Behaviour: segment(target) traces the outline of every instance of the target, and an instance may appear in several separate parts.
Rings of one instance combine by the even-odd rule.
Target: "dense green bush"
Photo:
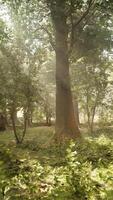
[[[99,137],[101,138],[95,139],[88,138],[80,142],[73,142],[73,140],[65,151],[65,146],[58,150],[59,146],[50,147],[54,151],[55,154],[57,150],[59,154],[65,155],[65,163],[56,166],[47,164],[42,164],[38,161],[29,157],[26,159],[22,159],[17,162],[17,161],[10,151],[5,149],[1,148],[2,155],[0,165],[0,199],[9,200],[65,200],[112,200],[113,198],[113,144],[112,140],[104,136]],[[8,164],[11,163],[12,167]],[[12,172],[14,168],[14,172]]]

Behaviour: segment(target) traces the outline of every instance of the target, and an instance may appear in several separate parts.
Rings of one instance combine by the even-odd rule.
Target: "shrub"
[[[1,168],[6,169],[3,162],[0,163],[0,172],[1,178],[0,185],[2,189],[1,192],[1,199],[8,200],[21,200],[19,199],[28,200],[86,200],[113,200],[113,146],[112,141],[102,136],[100,138],[93,140],[91,138],[86,139],[80,143],[71,141],[65,153],[65,147],[61,147],[59,156],[61,155],[61,151],[65,158],[65,163],[62,165],[55,165],[57,166],[46,164],[42,165],[39,161],[30,158],[19,161],[17,166],[18,170],[16,175],[10,171],[8,172],[12,174],[10,176]],[[10,155],[10,159],[14,166],[14,160]],[[54,151],[59,149],[57,147],[53,147]]]

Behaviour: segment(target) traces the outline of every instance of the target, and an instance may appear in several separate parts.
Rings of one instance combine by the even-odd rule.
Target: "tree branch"
[[[46,28],[40,24],[38,22],[38,25],[40,28],[41,29],[44,30],[45,34],[46,32],[49,38],[49,41],[53,49],[56,51],[56,47],[54,41],[54,40],[51,33],[49,32],[47,28]],[[38,27],[35,31],[35,32],[40,29]]]
[[[89,3],[87,10],[85,11],[81,17],[74,25],[73,21],[72,10],[73,7],[72,2],[71,0],[71,5],[70,9],[71,13],[71,32],[70,41],[71,39],[70,43],[69,52],[69,56],[71,54],[74,42],[74,31],[79,24],[81,23],[84,18],[86,18],[86,17],[89,13],[91,8],[94,4],[95,0],[90,0]]]
[[[47,34],[49,38],[50,43],[53,49],[56,51],[56,47],[54,42],[53,39],[52,35],[48,30],[48,29],[42,26],[41,27]]]
[[[74,29],[78,26],[83,19],[88,15],[90,10],[92,6],[93,5],[94,5],[95,0],[90,0],[89,3],[88,7],[86,11],[87,12],[84,12],[80,19],[73,25],[74,27]]]

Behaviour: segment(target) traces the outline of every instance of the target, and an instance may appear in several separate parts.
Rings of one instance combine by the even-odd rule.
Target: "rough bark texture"
[[[68,33],[66,21],[65,10],[65,6],[62,1],[58,1],[57,0],[55,9],[52,15],[53,22],[55,26],[56,36],[55,34],[56,42],[56,135],[57,139],[72,138],[74,138],[80,135],[77,122],[75,119],[74,109],[73,106],[71,90],[70,86],[69,67],[68,48],[68,43],[67,41],[68,37]]]

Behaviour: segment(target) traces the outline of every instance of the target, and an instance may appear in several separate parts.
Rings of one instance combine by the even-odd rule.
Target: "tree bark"
[[[16,142],[16,144],[19,144],[20,142],[17,134],[15,120],[15,116],[13,112],[11,114],[12,125],[15,138]]]
[[[22,143],[24,139],[26,133],[27,125],[27,118],[25,114],[24,115],[24,127],[22,133],[22,135],[19,135],[16,127],[15,116],[15,109],[14,107],[10,113],[12,124],[14,134],[16,143],[17,145]]]
[[[3,116],[0,112],[0,131],[5,131],[6,129],[6,121],[4,115]]]
[[[53,16],[52,15],[53,22],[55,26],[56,36],[55,34],[56,44],[56,138],[59,140],[66,138],[74,138],[79,136],[80,134],[77,121],[75,118],[74,110],[73,106],[71,89],[70,84],[69,67],[68,48],[68,40],[67,42],[68,37],[68,33],[66,21],[66,17],[64,11],[65,8],[62,6],[64,6],[62,1],[58,1],[58,5],[56,5],[56,13],[54,13],[55,17]]]
[[[95,101],[92,111],[91,125],[91,133],[93,133],[94,125],[94,120],[97,106],[97,104],[99,96],[99,92],[98,91]]]
[[[74,97],[74,102],[73,100],[74,104],[73,102],[74,106],[74,108],[75,116],[79,127],[80,123],[79,112],[79,108],[78,101],[75,95]]]
[[[51,118],[46,112],[46,124],[47,126],[51,126]]]

